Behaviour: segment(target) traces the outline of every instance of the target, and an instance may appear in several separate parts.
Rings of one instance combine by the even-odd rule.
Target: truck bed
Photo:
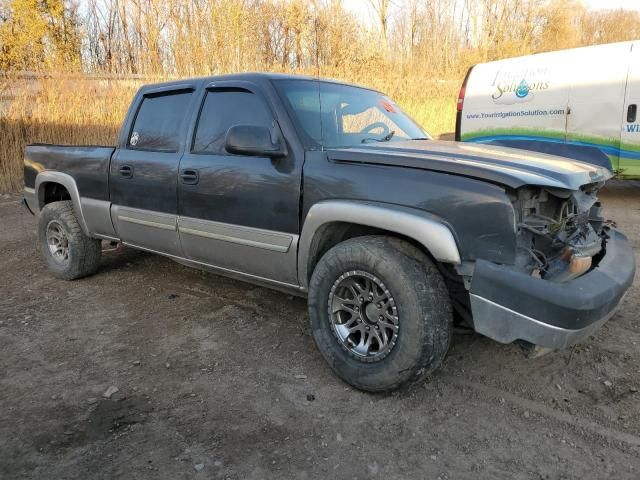
[[[35,188],[35,180],[38,173],[47,170],[55,170],[66,173],[74,178],[81,196],[101,200],[108,200],[108,177],[110,160],[115,148],[111,146],[83,146],[40,144],[31,144],[26,147],[25,155],[24,179],[26,188]]]

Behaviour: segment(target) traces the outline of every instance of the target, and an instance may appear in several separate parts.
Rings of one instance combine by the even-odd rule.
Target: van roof
[[[522,55],[513,57],[509,57],[492,61],[479,63],[482,64],[487,64],[511,61],[511,60],[524,59],[528,57],[553,56],[568,53],[589,50],[611,48],[617,47],[621,49],[625,47],[631,49],[634,43],[640,43],[640,39],[638,40],[612,43],[578,47],[567,49],[547,51],[545,52],[539,52],[527,55]]]

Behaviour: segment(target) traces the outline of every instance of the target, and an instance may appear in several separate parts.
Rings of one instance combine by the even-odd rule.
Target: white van
[[[487,143],[531,150],[573,158],[609,167],[621,177],[640,177],[640,120],[637,106],[640,101],[640,40],[537,54],[475,65],[468,72],[461,89],[457,108],[456,137],[458,141]]]

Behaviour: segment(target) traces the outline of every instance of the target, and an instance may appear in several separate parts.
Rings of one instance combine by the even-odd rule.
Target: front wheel
[[[383,391],[397,389],[422,378],[440,366],[448,351],[452,329],[452,311],[448,293],[441,275],[427,256],[407,242],[390,237],[356,237],[339,244],[326,253],[315,268],[309,287],[309,311],[313,336],[321,353],[337,375],[356,388],[367,391]]]
[[[75,215],[71,201],[59,201],[46,204],[40,213],[38,221],[38,237],[40,249],[52,273],[58,278],[66,280],[71,280],[83,277],[94,273],[99,266],[101,253],[101,241],[91,238],[84,234]]]

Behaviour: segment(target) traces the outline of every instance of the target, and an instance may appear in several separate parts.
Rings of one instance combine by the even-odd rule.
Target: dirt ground
[[[429,380],[402,393],[374,395],[357,392],[334,377],[317,352],[309,334],[305,302],[301,299],[183,267],[171,260],[123,248],[105,253],[99,274],[71,283],[55,280],[47,272],[36,247],[35,222],[14,196],[0,196],[0,478],[5,479],[188,479],[313,479],[317,478],[452,479],[574,479],[640,479],[640,286],[633,287],[618,314],[597,334],[573,349],[533,360],[524,358],[518,347],[501,345],[476,335],[457,335],[444,367]],[[602,194],[607,213],[631,239],[637,254],[640,250],[640,182],[613,182]],[[108,399],[102,394],[113,385],[119,390]]]

